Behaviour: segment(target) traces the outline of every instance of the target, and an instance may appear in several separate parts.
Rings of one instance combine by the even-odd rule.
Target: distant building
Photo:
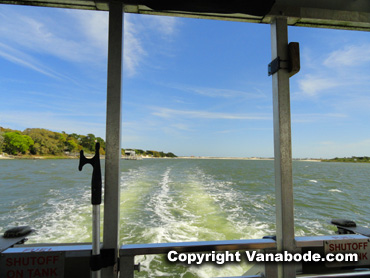
[[[134,150],[125,150],[125,154],[124,159],[129,160],[136,160],[141,158],[142,157],[138,157],[135,152]]]

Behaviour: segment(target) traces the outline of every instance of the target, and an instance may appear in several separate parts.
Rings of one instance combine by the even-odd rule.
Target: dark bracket
[[[300,71],[300,58],[299,43],[297,42],[292,42],[288,44],[289,58],[289,62],[288,69],[291,77]]]
[[[140,272],[141,268],[141,264],[139,263],[134,265],[134,270]]]
[[[102,267],[104,268],[109,266],[113,266],[115,263],[115,249],[101,249],[102,263]]]
[[[281,68],[280,65],[280,57],[278,57],[274,59],[268,66],[268,75],[270,76],[275,73]]]
[[[281,60],[279,56],[272,61],[268,66],[268,75],[270,76],[277,72],[281,69],[288,69],[289,75],[290,73],[289,77],[291,77],[300,71],[300,58],[299,47],[299,43],[295,42],[291,42],[288,46],[288,53],[289,59],[288,61],[282,60]],[[288,63],[287,67],[283,67],[281,66],[281,62],[288,62]]]
[[[112,266],[115,264],[115,249],[101,249],[99,255],[91,255],[90,260],[90,267],[92,271],[97,271],[107,267]]]
[[[276,241],[276,235],[270,235],[266,236],[263,236],[263,239],[271,239]]]
[[[93,168],[93,171],[91,185],[91,195],[92,193],[91,203],[94,205],[99,205],[101,204],[102,194],[102,179],[101,175],[100,158],[99,152],[100,148],[100,144],[96,142],[95,149],[95,154],[93,158],[89,159],[84,156],[84,153],[82,149],[80,152],[79,170],[81,171],[84,165],[87,164],[91,164]]]
[[[28,226],[18,226],[20,227],[16,227],[6,230],[8,231],[5,231],[3,236],[0,236],[0,253],[13,246],[16,244],[22,244],[27,241],[27,236],[31,234],[31,233],[35,231]]]
[[[358,234],[363,235],[367,237],[370,237],[370,230],[369,228],[357,225],[354,221],[350,220],[342,219],[332,219],[330,223],[336,226],[337,226],[338,232],[338,234]]]
[[[2,236],[5,238],[12,238],[25,237],[29,235],[35,231],[28,226],[17,226],[19,227],[14,227],[5,231],[4,235]]]

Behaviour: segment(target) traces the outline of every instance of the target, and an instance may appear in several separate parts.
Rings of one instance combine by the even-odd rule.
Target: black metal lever
[[[102,179],[101,174],[100,157],[99,152],[100,148],[100,144],[96,142],[95,149],[95,154],[93,158],[89,159],[84,156],[84,153],[82,149],[80,152],[80,157],[78,170],[81,171],[84,165],[87,164],[91,164],[93,168],[92,178],[91,185],[91,201],[92,205],[99,205],[101,204],[102,194]]]

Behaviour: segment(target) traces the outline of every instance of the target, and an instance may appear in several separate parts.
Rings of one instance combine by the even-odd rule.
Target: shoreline
[[[0,160],[12,160],[16,159],[21,160],[30,160],[55,159],[77,159],[80,157],[76,156],[29,156],[31,155],[19,156],[10,155],[8,156],[0,155]]]
[[[206,159],[215,160],[239,160],[260,161],[272,161],[275,159],[271,157],[270,158],[258,157],[218,157],[196,156],[180,156],[178,157],[173,158],[167,157],[142,157],[142,159],[189,159],[208,160]],[[14,156],[10,155],[8,156],[0,155],[0,160],[11,160],[16,159],[23,160],[21,159],[28,160],[51,159],[79,159],[79,156],[23,156]],[[322,162],[322,159],[302,159],[298,158],[294,159],[295,158],[291,159],[294,161],[317,162]],[[105,158],[105,156],[101,156],[101,160]],[[91,154],[91,157],[89,156],[87,157],[91,158],[93,156]],[[124,158],[123,156],[122,159]]]
[[[252,157],[216,157],[198,156],[180,156],[176,158],[179,159],[208,159],[225,160],[274,160],[274,158],[270,158]]]
[[[259,161],[270,160],[274,160],[274,158],[254,157],[214,157],[196,156],[182,156],[180,157],[176,157],[179,159],[207,159],[226,160],[250,160]],[[321,159],[306,159],[294,158],[291,160],[296,161],[315,162],[320,162],[323,160]]]

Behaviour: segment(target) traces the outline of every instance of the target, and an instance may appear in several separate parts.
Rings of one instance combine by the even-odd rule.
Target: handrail
[[[370,271],[357,271],[353,272],[341,273],[336,273],[330,274],[330,273],[314,275],[299,275],[296,277],[303,278],[321,278],[340,277],[347,277],[345,278],[353,277],[351,278],[358,277],[370,277]]]
[[[123,256],[149,255],[150,254],[164,254],[174,250],[178,252],[195,252],[218,251],[224,251],[243,250],[276,248],[276,241],[269,239],[244,239],[240,240],[233,240],[211,241],[187,242],[163,243],[133,244],[128,244],[120,246],[120,255]],[[295,237],[296,248],[309,247],[322,247],[325,241],[333,239],[333,235],[328,235],[324,236],[307,236]],[[335,238],[338,239],[342,238],[345,239],[364,239],[364,236],[355,234],[349,235],[336,235]]]
[[[247,239],[243,240],[235,240],[213,241],[191,242],[163,243],[138,244],[134,244],[122,245],[120,249],[120,256],[134,256],[138,255],[161,254],[167,253],[173,250],[180,252],[195,252],[218,251],[246,250],[251,249],[261,249],[276,248],[276,242],[271,239]]]
[[[135,265],[134,257],[138,255],[144,255],[165,254],[171,251],[175,251],[179,253],[196,252],[225,251],[247,250],[266,249],[276,249],[276,241],[269,238],[263,239],[254,239],[232,240],[214,241],[192,242],[160,243],[138,244],[132,244],[122,245],[119,252],[120,258],[120,278],[134,278],[134,271],[139,269],[139,265]],[[295,237],[295,248],[319,247],[323,248],[325,242],[332,240],[359,240],[368,239],[367,237],[355,234],[351,234],[347,235],[337,235],[317,236]],[[265,264],[262,271],[267,274],[275,277],[277,264]],[[240,276],[243,277],[259,277],[253,275],[256,274],[251,272],[249,276]],[[354,277],[352,276],[342,276],[345,277]],[[325,276],[316,276],[319,277],[327,277]],[[248,271],[245,275],[249,275]]]
[[[273,239],[253,239],[189,242],[164,243],[132,244],[122,245],[119,250],[120,262],[120,278],[133,278],[135,270],[139,270],[139,265],[135,265],[135,256],[140,255],[144,255],[165,254],[171,251],[175,251],[179,253],[190,253],[220,251],[222,252],[231,251],[266,250],[268,253],[272,249],[276,250],[276,243]],[[4,263],[7,258],[18,258],[28,253],[38,254],[38,256],[51,252],[60,258],[63,263],[59,268],[64,269],[64,273],[70,277],[85,277],[71,274],[77,266],[81,273],[89,273],[89,268],[88,259],[91,254],[91,243],[53,244],[36,244],[18,245],[1,252],[0,262]],[[320,248],[324,251],[325,244],[333,240],[339,242],[342,240],[348,242],[348,240],[369,240],[369,237],[355,234],[348,234],[346,235],[309,236],[303,237],[295,237],[295,244],[297,248]],[[298,277],[312,278],[315,277],[333,277],[332,274],[337,273],[338,277],[357,277],[370,274],[369,269],[365,269],[369,272],[360,272],[336,273],[341,270],[338,268],[327,269],[324,274],[314,274],[301,276],[303,270],[297,271]],[[262,273],[268,277],[275,277],[277,264],[261,264],[258,269],[250,270],[241,277],[259,277],[255,274]],[[2,271],[0,269],[0,276],[4,276]],[[366,267],[363,264],[361,268]]]

